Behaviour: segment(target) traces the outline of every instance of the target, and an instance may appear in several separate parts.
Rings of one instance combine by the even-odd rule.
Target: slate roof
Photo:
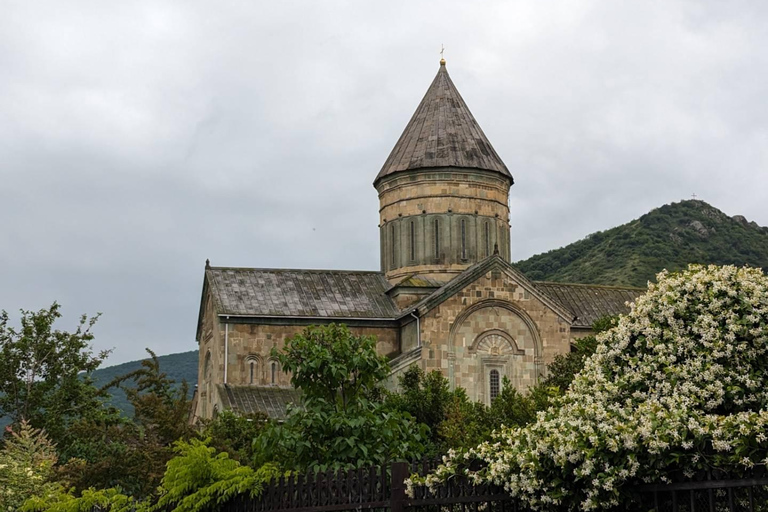
[[[425,288],[439,288],[445,283],[425,275],[414,274],[409,276],[408,276],[393,286],[393,288],[398,287]]]
[[[223,407],[227,410],[234,410],[241,413],[250,413],[261,412],[273,419],[286,419],[288,404],[299,404],[301,395],[299,390],[273,387],[241,386],[235,386],[219,384],[217,388]]]
[[[435,167],[460,167],[496,171],[512,181],[511,174],[490,143],[451,80],[443,62],[439,71],[376,178],[374,184],[387,175],[406,170]]]
[[[414,311],[419,311],[421,316],[455,294],[487,272],[493,270],[501,270],[514,276],[518,283],[545,303],[558,315],[570,322],[575,316],[567,307],[541,290],[530,281],[516,268],[496,253],[471,266],[420,301],[401,312],[400,317],[403,318],[409,315]]]
[[[383,319],[393,319],[399,312],[397,306],[385,292],[390,286],[383,273],[370,271],[306,270],[233,268],[209,267],[206,271],[206,278],[215,302],[217,313],[236,316],[301,317]]]
[[[604,316],[623,314],[630,312],[625,302],[632,302],[639,296],[648,291],[641,288],[630,288],[582,284],[543,282],[535,282],[534,285],[545,294],[564,306],[576,316],[574,327],[591,327],[593,322]]]

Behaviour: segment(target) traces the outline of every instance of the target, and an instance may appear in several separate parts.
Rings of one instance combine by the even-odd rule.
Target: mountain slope
[[[768,268],[768,228],[761,227],[741,216],[730,217],[703,201],[687,200],[657,208],[633,221],[606,231],[595,233],[565,247],[532,257],[514,264],[531,279],[538,280],[644,287],[662,269],[679,270],[692,263],[734,264]]]

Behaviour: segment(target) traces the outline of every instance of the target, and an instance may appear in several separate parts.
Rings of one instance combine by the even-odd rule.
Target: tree
[[[26,422],[22,420],[15,429],[9,429],[9,434],[5,438],[3,447],[0,451],[0,510],[8,511],[18,510],[25,501],[32,496],[55,492],[59,487],[53,480],[54,468],[57,458],[55,447],[42,430],[34,428]]]
[[[257,457],[253,442],[267,426],[268,418],[264,413],[237,414],[226,410],[217,414],[212,420],[208,420],[204,426],[202,437],[210,439],[210,446],[220,452],[226,452],[230,458],[244,465],[251,465]]]
[[[83,419],[71,426],[71,437],[75,440],[66,452],[66,462],[59,471],[60,477],[78,490],[83,490],[90,487],[107,488],[118,486],[129,495],[143,497],[152,493],[160,483],[168,462],[173,455],[173,444],[178,440],[188,439],[194,434],[188,422],[189,406],[185,381],[179,386],[162,372],[157,357],[151,350],[147,349],[150,358],[143,360],[139,369],[117,378],[106,385],[104,389],[120,385],[125,391],[127,398],[134,408],[134,417],[130,419],[107,416]]]
[[[56,444],[65,444],[65,436],[70,425],[78,419],[100,414],[104,396],[92,383],[88,374],[100,366],[110,351],[104,351],[94,354],[91,345],[93,338],[91,330],[99,315],[88,318],[83,315],[75,332],[68,332],[54,328],[55,322],[61,317],[60,306],[54,302],[50,307],[36,312],[22,310],[19,329],[10,325],[10,317],[6,311],[0,312],[0,416],[9,416],[14,423],[26,421],[35,428],[43,428]]]
[[[630,313],[620,318],[616,326],[597,337],[597,347],[558,404],[540,415],[535,422],[523,428],[503,430],[496,439],[478,446],[469,455],[485,462],[485,468],[473,473],[474,479],[502,484],[531,507],[540,508],[562,505],[571,510],[607,509],[620,505],[624,485],[650,481],[668,481],[670,475],[693,477],[695,473],[718,468],[736,477],[768,464],[768,278],[759,269],[693,265],[679,273],[661,272],[646,294],[637,299]],[[461,461],[454,458],[427,479],[442,479],[461,470]]]
[[[430,452],[435,453],[443,453],[445,440],[440,432],[439,426],[445,420],[448,409],[452,403],[456,394],[450,390],[448,380],[438,371],[433,371],[427,374],[419,367],[415,365],[408,368],[399,378],[399,391],[388,394],[386,401],[388,407],[411,415],[417,422],[425,425],[429,428],[431,445]]]
[[[302,392],[302,407],[294,409],[283,424],[271,424],[259,438],[257,444],[263,461],[273,460],[284,468],[300,470],[316,468],[349,468],[419,457],[424,453],[427,436],[427,428],[415,422],[410,415],[386,407],[380,399],[379,383],[389,374],[386,359],[377,354],[375,338],[368,336],[355,336],[343,325],[331,325],[307,328],[302,333],[287,340],[283,351],[273,350],[273,355],[278,358],[284,370],[291,373],[291,383]]]
[[[548,365],[548,377],[544,380],[543,385],[549,387],[557,387],[562,394],[569,387],[575,376],[584,366],[584,361],[593,355],[597,346],[597,335],[610,329],[616,326],[618,320],[618,316],[606,316],[595,321],[592,326],[593,334],[576,340],[572,346],[572,350],[566,354],[556,356],[553,362]]]

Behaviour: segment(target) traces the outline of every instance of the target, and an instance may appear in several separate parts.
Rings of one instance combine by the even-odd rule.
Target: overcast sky
[[[512,257],[517,260],[576,241],[590,233],[624,223],[666,203],[697,196],[727,213],[768,225],[768,3],[763,1],[413,1],[130,1],[0,1],[0,310],[41,309],[55,300],[63,304],[63,328],[73,327],[79,314],[104,313],[96,327],[96,348],[114,348],[110,365],[141,357],[145,346],[163,354],[196,349],[195,333],[205,258],[218,266],[359,269],[378,269],[377,197],[372,182],[437,71],[441,43],[452,79],[516,180],[511,192]]]

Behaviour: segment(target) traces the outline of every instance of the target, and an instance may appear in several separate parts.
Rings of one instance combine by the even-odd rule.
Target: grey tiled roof
[[[205,273],[219,314],[247,316],[272,316],[346,318],[361,318],[366,319],[381,318],[392,319],[400,312],[395,304],[385,292],[390,286],[382,273],[369,271],[300,270],[234,268],[209,267]]]
[[[273,419],[283,419],[287,416],[287,404],[300,404],[300,392],[291,388],[264,387],[250,386],[235,386],[220,384],[217,387],[220,398],[225,409],[232,410],[242,413],[250,413],[261,412]]]
[[[625,303],[632,302],[639,296],[647,291],[644,289],[582,284],[543,282],[535,282],[535,287],[571,311],[577,317],[573,325],[580,327],[590,327],[594,321],[604,316],[627,313],[629,309]]]
[[[438,167],[459,167],[480,169],[494,171],[512,179],[511,174],[488,140],[448,75],[445,65],[441,65],[438,73],[382,168],[374,183],[385,176],[400,171],[423,168]]]
[[[427,288],[439,288],[445,283],[424,275],[414,274],[407,277],[396,284],[395,287],[404,287]]]

